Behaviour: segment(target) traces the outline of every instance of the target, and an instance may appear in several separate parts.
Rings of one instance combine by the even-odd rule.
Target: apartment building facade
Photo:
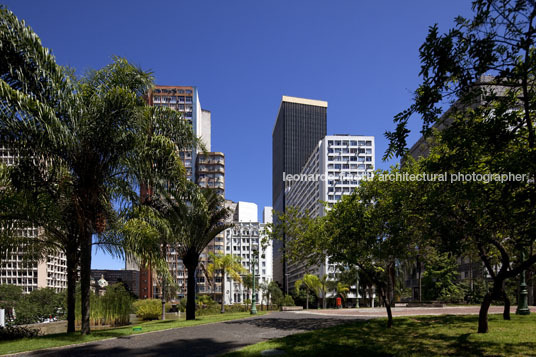
[[[372,177],[375,166],[375,140],[373,136],[351,135],[328,135],[319,141],[299,174],[291,176],[285,181],[286,199],[286,207],[294,207],[313,218],[325,215],[327,209],[340,200],[342,196],[351,194],[359,184],[362,179]],[[334,280],[338,267],[327,260],[317,267],[306,267],[300,262],[288,262],[288,286],[291,290],[296,281],[302,278],[304,274],[309,273],[315,274],[321,277],[327,275]],[[356,297],[351,293],[347,297],[352,299]]]
[[[204,152],[199,148],[194,148],[180,152],[181,159],[186,169],[188,179],[202,187],[212,189],[224,198],[225,192],[225,155],[221,152],[211,152],[211,112],[201,107],[197,88],[190,86],[171,86],[157,85],[147,94],[147,101],[149,105],[167,107],[182,113],[183,119],[188,121],[192,126],[193,132],[202,141]],[[200,256],[200,264],[196,275],[197,292],[201,294],[221,294],[221,287],[217,284],[211,284],[206,277],[206,268],[208,264],[209,252],[217,254],[223,252],[224,233],[220,233],[207,247]],[[176,250],[171,246],[167,252],[167,260],[170,272],[177,286],[177,300],[186,296],[187,282],[187,271]],[[140,298],[159,298],[161,294],[161,289],[159,285],[159,281],[150,266],[139,266],[140,275]],[[127,270],[138,264],[127,263]]]
[[[11,250],[0,253],[0,284],[9,284],[20,286],[24,293],[29,293],[34,290],[41,288],[52,288],[57,292],[61,292],[67,288],[67,267],[65,254],[59,250],[43,259],[38,261],[24,259],[25,251],[24,247],[19,247]],[[0,146],[0,162],[8,166],[15,165],[17,158],[16,151],[11,148],[4,146]],[[18,234],[26,238],[36,238],[44,232],[38,227],[27,227],[19,230]]]
[[[234,211],[233,219],[234,227],[230,228],[225,231],[225,254],[231,255],[239,258],[242,265],[249,274],[253,274],[253,267],[258,282],[269,284],[273,279],[273,245],[266,232],[267,226],[271,221],[258,222],[257,213],[257,205],[253,203],[240,201],[232,204]],[[225,276],[226,282],[225,287],[224,298],[225,304],[242,303],[252,299],[252,291],[245,287],[243,283],[232,280],[229,276]],[[263,216],[266,220],[272,217],[265,212],[271,212],[271,207],[265,207]],[[257,286],[256,293],[256,301],[260,302],[260,294]]]

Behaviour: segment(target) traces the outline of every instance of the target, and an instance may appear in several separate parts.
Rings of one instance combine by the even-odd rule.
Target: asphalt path
[[[214,356],[249,345],[271,339],[307,331],[339,325],[358,320],[368,319],[386,316],[384,309],[377,308],[373,309],[364,308],[362,309],[320,310],[312,310],[300,312],[273,312],[266,315],[237,320],[146,333],[72,346],[22,353],[17,356],[161,356]],[[428,315],[457,314],[478,314],[479,306],[465,306],[461,307],[429,308],[393,308],[393,316]],[[490,313],[502,313],[502,306],[494,306],[490,308]]]
[[[145,333],[101,341],[96,341],[80,345],[17,354],[17,356],[60,356],[168,356],[214,356],[255,343],[292,334],[343,324],[363,318],[358,316],[330,316],[297,314],[290,312],[274,312],[266,315],[244,319]]]

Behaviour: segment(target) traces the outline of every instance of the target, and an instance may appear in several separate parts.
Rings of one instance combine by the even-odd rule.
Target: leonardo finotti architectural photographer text
[[[501,173],[488,173],[484,174],[476,173],[448,173],[446,172],[439,174],[426,173],[412,174],[406,172],[402,173],[378,174],[376,175],[380,181],[420,181],[443,182],[448,182],[452,183],[459,182],[498,182],[502,183],[507,182],[526,182],[533,183],[535,179],[527,174]],[[308,181],[312,182],[334,180],[360,180],[372,177],[372,173],[355,175],[343,173],[337,175],[315,174],[289,174],[283,173],[283,181],[288,182]]]

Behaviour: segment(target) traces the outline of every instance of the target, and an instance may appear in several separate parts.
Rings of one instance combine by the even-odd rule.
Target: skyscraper
[[[27,249],[23,245],[0,253],[0,285],[7,284],[15,285],[21,287],[24,293],[29,293],[34,290],[41,288],[53,288],[57,292],[65,290],[67,286],[67,266],[65,253],[59,250],[55,252],[48,254],[47,257],[40,260],[24,260]],[[15,165],[18,160],[18,153],[14,148],[4,145],[0,145],[0,163],[9,166]],[[18,234],[22,236],[37,239],[40,234],[44,234],[43,229],[38,227],[26,227],[19,230]]]
[[[182,113],[184,118],[192,125],[193,132],[202,142],[207,151],[203,152],[198,148],[182,151],[180,157],[186,169],[188,179],[202,187],[214,189],[219,195],[224,196],[225,180],[225,155],[220,152],[211,152],[211,112],[202,108],[200,102],[197,88],[189,86],[172,86],[156,85],[147,95],[148,105],[169,107]],[[176,250],[170,247],[166,258],[168,263],[170,272],[179,288],[176,296],[180,298],[186,296],[187,276],[186,269]],[[161,292],[153,270],[149,267],[140,267],[140,298],[147,298],[158,297]],[[208,245],[200,258],[201,265],[206,267],[208,259],[208,252],[223,253],[223,232]],[[199,272],[197,280],[197,293],[207,293],[211,292],[208,284],[205,280],[203,274]],[[136,269],[136,263],[127,260],[126,265],[127,269]],[[217,285],[212,288],[218,290]]]
[[[301,170],[299,180],[286,180],[285,200],[287,208],[293,207],[313,218],[325,215],[327,209],[339,201],[343,195],[350,195],[359,186],[361,179],[372,177],[375,164],[375,140],[373,136],[353,135],[329,135],[320,140]],[[320,277],[327,275],[330,280],[335,280],[338,267],[327,259],[317,266],[304,266],[303,262],[293,261],[287,263],[287,272],[288,286],[292,289],[296,281],[303,278],[304,274],[308,273],[315,274]],[[348,293],[347,299],[355,299],[356,295],[353,291]]]
[[[319,142],[327,134],[327,102],[325,101],[283,96],[273,131],[272,139],[273,161],[272,170],[273,176],[272,183],[273,187],[272,198],[274,211],[280,213],[285,212],[285,187],[282,174],[298,174]],[[274,280],[280,283],[287,292],[286,275],[286,263],[282,254],[284,242],[274,242]],[[277,220],[277,216],[273,218]]]

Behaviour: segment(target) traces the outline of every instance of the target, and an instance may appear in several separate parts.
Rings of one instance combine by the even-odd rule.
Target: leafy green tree
[[[222,278],[222,292],[221,313],[225,313],[225,282],[227,277],[236,282],[244,282],[245,285],[247,276],[242,277],[242,274],[247,270],[242,266],[240,257],[231,255],[223,255],[219,254],[209,253],[210,258],[211,262],[208,267],[208,272],[213,278],[217,273],[221,274]]]
[[[415,214],[422,193],[419,189],[419,181],[389,180],[389,175],[413,173],[417,168],[412,165],[407,165],[402,170],[395,168],[388,172],[377,172],[373,179],[362,182],[353,194],[345,196],[326,215],[325,230],[329,239],[327,251],[330,257],[330,261],[347,265],[355,265],[359,267],[360,276],[365,276],[376,288],[385,306],[388,317],[388,328],[392,325],[391,305],[394,301],[394,296],[397,260],[406,259],[414,253],[417,243],[417,237],[413,234],[416,227],[420,225],[421,218]]]
[[[274,304],[280,306],[282,301],[284,297],[282,291],[276,282],[273,281],[268,284],[267,291],[267,300],[269,304]]]
[[[21,301],[23,297],[22,288],[18,286],[14,285],[6,284],[0,284],[0,307],[4,309],[13,308],[17,305],[17,303]]]
[[[316,292],[320,291],[321,287],[320,281],[316,275],[310,274],[305,274],[302,279],[296,281],[295,284],[295,291],[296,291],[298,295],[302,286],[306,287],[305,288],[306,298],[306,309],[309,309],[309,292],[312,291],[316,293]]]
[[[427,260],[425,263],[425,270],[423,276],[423,288],[424,298],[427,300],[438,300],[446,302],[458,302],[463,299],[463,293],[457,282],[459,273],[458,272],[458,265],[455,258],[451,255],[447,253],[436,253],[432,255],[429,255]]]
[[[242,282],[243,286],[248,290],[249,293],[253,288],[253,275],[250,273],[247,274],[242,276]],[[258,292],[259,290],[260,292],[260,287],[259,276],[256,276],[255,279],[255,286]]]
[[[534,78],[535,62],[534,42],[536,35],[533,23],[536,16],[535,5],[532,1],[476,0],[473,4],[474,15],[473,19],[457,18],[455,28],[444,34],[440,34],[437,26],[431,27],[425,42],[420,49],[422,83],[416,91],[414,103],[395,117],[396,129],[387,134],[390,144],[385,156],[404,156],[406,152],[407,123],[413,115],[421,116],[424,122],[423,133],[429,135],[432,127],[443,127],[439,142],[442,149],[435,149],[431,170],[488,174],[526,174],[533,178],[536,172],[536,140],[534,120],[535,92]],[[492,300],[506,297],[503,287],[504,283],[535,263],[534,237],[536,192],[533,181],[512,181],[506,182],[475,182],[454,185],[436,196],[446,205],[440,205],[446,219],[457,223],[457,237],[451,236],[451,245],[459,245],[465,239],[478,253],[494,282],[482,302],[479,318],[478,333],[488,332],[487,313]],[[443,115],[442,107],[448,102],[452,103],[448,113]],[[524,258],[520,250],[530,253]]]
[[[306,268],[316,266],[325,261],[327,257],[326,252],[328,241],[323,227],[324,217],[312,217],[309,212],[300,212],[296,207],[288,207],[285,212],[278,216],[277,224],[272,224],[267,233],[274,239],[285,241],[285,255],[288,260],[302,263]]]

